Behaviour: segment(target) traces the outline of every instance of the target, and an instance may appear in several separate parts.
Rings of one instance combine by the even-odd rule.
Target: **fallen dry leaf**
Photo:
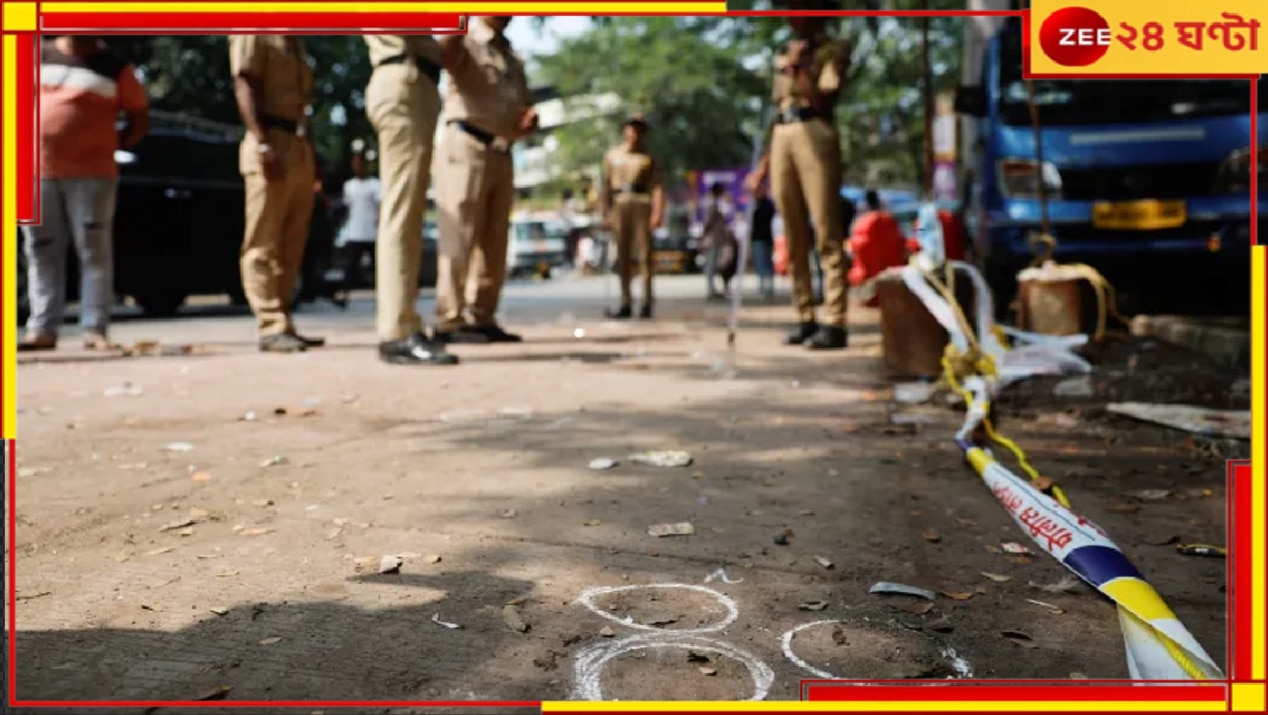
[[[601,637],[610,638],[615,636],[615,631],[611,627],[605,626],[600,629],[599,634]]]
[[[195,482],[206,482],[211,481],[212,477],[208,472],[198,471],[191,474],[190,479]]]
[[[934,529],[928,529],[923,531],[921,535],[923,539],[931,543],[937,543],[941,541],[941,537]]]
[[[909,612],[918,615],[923,615],[928,613],[933,609],[934,605],[932,602],[921,602],[908,605],[905,609]]]
[[[982,575],[991,580],[998,583],[1002,583],[1011,581],[1012,577],[1004,575],[987,572],[981,572]]]
[[[825,601],[810,601],[801,603],[798,606],[799,610],[810,611],[821,611],[825,609],[830,605]]]
[[[941,591],[942,595],[953,600],[962,601],[966,601],[971,599],[977,594],[974,592],[953,592]]]
[[[273,529],[263,528],[246,528],[239,531],[240,534],[244,536],[258,536],[268,534],[273,532]]]
[[[398,556],[390,555],[386,555],[380,558],[378,569],[378,574],[384,575],[399,573],[404,561]]]
[[[715,676],[717,673],[716,669],[709,667],[702,666],[698,668],[700,673],[706,676]]]
[[[269,637],[259,641],[258,644],[264,646],[275,644],[281,641],[283,639],[280,637]]]
[[[816,562],[822,567],[829,570],[834,568],[833,562],[825,557],[818,555],[813,557]]]
[[[583,523],[583,526],[592,527],[601,525],[602,521],[595,519],[593,520],[589,520]]]
[[[1010,630],[1005,630],[1000,634],[1005,638],[1022,647],[1030,649],[1037,648],[1038,644],[1034,643],[1032,637],[1025,633],[1020,631]]]

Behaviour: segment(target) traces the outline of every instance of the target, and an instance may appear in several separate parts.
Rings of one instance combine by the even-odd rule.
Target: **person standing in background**
[[[766,151],[748,180],[750,191],[770,178],[772,195],[784,223],[794,299],[799,321],[784,342],[817,350],[846,348],[848,341],[846,326],[847,293],[840,191],[843,172],[840,138],[834,122],[834,110],[845,80],[850,60],[849,45],[827,33],[824,17],[793,16],[788,19],[795,37],[777,57],[772,99],[777,109]],[[824,274],[827,323],[821,326],[817,321],[810,266],[811,222]]]
[[[705,209],[705,218],[702,230],[702,243],[706,251],[704,268],[707,287],[707,300],[725,300],[725,294],[717,289],[716,284],[720,254],[728,239],[731,229],[731,223],[733,212],[724,184],[718,182],[711,185]]]
[[[240,260],[243,288],[257,320],[260,351],[292,353],[324,345],[324,338],[299,336],[290,317],[305,253],[314,204],[315,155],[306,135],[306,117],[311,101],[313,76],[301,38],[288,35],[234,35],[229,38],[230,65],[237,108],[247,131],[240,145],[239,164],[246,188],[245,231]]]
[[[111,349],[108,333],[114,297],[113,272],[113,227],[119,171],[114,156],[116,150],[133,148],[149,131],[149,101],[133,67],[110,51],[102,39],[95,36],[58,36],[42,42],[40,62],[40,224],[22,227],[27,270],[30,313],[24,338],[16,344],[19,351],[54,350],[66,303],[66,252],[73,242],[80,262],[80,322],[85,349]],[[115,127],[120,113],[126,117],[122,131]]]
[[[753,193],[754,204],[752,225],[750,229],[750,244],[752,251],[755,270],[759,281],[759,290],[767,301],[771,300],[774,294],[773,233],[773,224],[776,211],[774,203],[768,196],[765,184],[757,186]]]
[[[607,310],[607,318],[627,319],[632,316],[631,282],[636,259],[643,279],[643,303],[638,317],[649,320],[653,314],[654,249],[653,233],[663,222],[664,199],[656,162],[645,146],[645,138],[648,126],[643,114],[635,114],[623,124],[623,142],[606,153],[603,160],[603,179],[600,202],[605,224],[612,225],[616,237],[618,274],[620,278],[621,304],[617,311]]]
[[[375,243],[376,326],[379,340],[378,355],[383,362],[400,365],[453,365],[459,360],[427,335],[416,306],[423,247],[423,230],[436,127],[441,109],[439,83],[442,70],[442,51],[437,41],[428,35],[364,35],[374,70],[366,89],[366,114],[378,137],[382,203]]]
[[[362,151],[354,151],[350,166],[352,175],[342,186],[342,202],[346,215],[340,243],[347,245],[349,269],[347,279],[350,285],[359,274],[364,258],[375,250],[380,218],[380,209],[383,194],[380,179],[369,173],[366,159]]]
[[[508,16],[471,17],[468,34],[447,36],[441,40],[445,65],[452,78],[446,94],[446,123],[441,154],[437,162],[438,177],[436,198],[439,234],[439,271],[437,289],[437,339],[447,342],[490,343],[520,342],[520,336],[505,331],[495,320],[505,278],[511,212],[515,196],[512,145],[536,131],[539,122],[523,65],[504,33],[513,18]]]

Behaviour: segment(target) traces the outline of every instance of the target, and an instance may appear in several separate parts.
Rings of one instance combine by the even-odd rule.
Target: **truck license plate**
[[[1111,230],[1158,230],[1178,227],[1183,225],[1187,218],[1186,206],[1183,201],[1140,200],[1128,202],[1098,202],[1093,205],[1092,217],[1094,227]]]

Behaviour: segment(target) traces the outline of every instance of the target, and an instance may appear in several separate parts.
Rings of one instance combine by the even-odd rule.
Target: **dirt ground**
[[[655,323],[578,321],[549,306],[515,314],[524,345],[461,347],[458,368],[413,370],[381,366],[373,357],[368,307],[358,319],[316,310],[300,326],[330,336],[330,348],[295,357],[256,354],[245,317],[128,324],[118,334],[199,345],[196,354],[108,359],[70,351],[20,365],[18,475],[16,487],[17,697],[24,699],[188,699],[457,700],[798,698],[798,681],[819,672],[847,678],[1119,678],[1128,676],[1115,609],[1092,591],[1047,592],[1066,572],[1049,557],[1001,554],[1001,544],[1026,539],[966,466],[949,438],[961,416],[943,403],[897,407],[880,368],[876,315],[855,310],[850,351],[816,356],[778,345],[787,306],[748,308],[733,375],[727,367],[721,307],[668,299]],[[1173,542],[1225,543],[1225,459],[1247,456],[1244,443],[1207,440],[1106,414],[1105,402],[1122,399],[1246,407],[1249,382],[1163,345],[1134,342],[1095,348],[1091,396],[1055,397],[1053,378],[1017,385],[1003,403],[1003,426],[1086,515],[1110,532],[1219,664],[1225,659],[1225,568],[1222,560],[1178,555]],[[943,592],[933,603],[867,594],[882,579]],[[688,467],[641,466],[625,458],[642,450],[684,450],[693,458]],[[649,525],[686,521],[695,535],[650,537]],[[379,574],[384,557],[396,556],[400,572]],[[590,469],[596,457],[620,461],[612,470]],[[918,415],[895,426],[893,412]]]

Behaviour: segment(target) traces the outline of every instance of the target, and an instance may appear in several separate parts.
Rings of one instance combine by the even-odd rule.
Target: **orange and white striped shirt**
[[[119,172],[113,155],[118,148],[118,132],[116,124],[120,112],[133,113],[144,111],[148,106],[148,98],[132,66],[107,50],[88,57],[79,57],[62,52],[49,40],[41,48],[40,75],[40,137],[42,178],[112,178]]]

